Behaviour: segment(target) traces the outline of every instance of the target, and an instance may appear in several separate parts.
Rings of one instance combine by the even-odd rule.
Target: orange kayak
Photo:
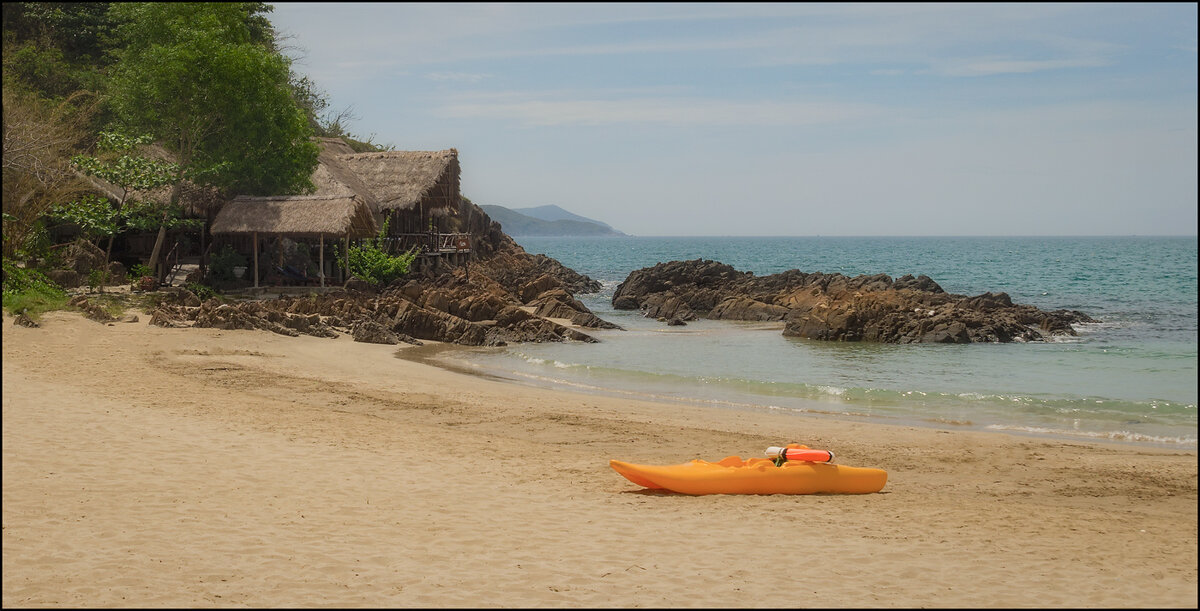
[[[640,465],[614,460],[609,465],[628,480],[645,488],[664,489],[691,495],[722,494],[860,494],[879,492],[887,482],[887,472],[881,469],[852,467],[816,462],[786,462],[777,467],[771,459],[755,458],[744,460],[737,456],[729,456],[717,462],[694,460],[683,464],[663,466]]]

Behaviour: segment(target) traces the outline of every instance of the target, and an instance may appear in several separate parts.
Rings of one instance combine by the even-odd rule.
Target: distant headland
[[[480,207],[494,220],[500,223],[505,233],[514,237],[537,236],[551,237],[604,236],[624,236],[625,234],[604,223],[575,214],[555,205],[512,209],[496,205],[481,205]]]

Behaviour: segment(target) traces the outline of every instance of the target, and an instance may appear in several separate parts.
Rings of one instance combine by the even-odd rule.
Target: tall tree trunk
[[[167,229],[167,219],[168,211],[164,209],[162,217],[162,222],[159,229],[150,259],[150,264],[155,275],[156,280],[161,283],[165,277],[165,267],[159,259],[165,241]],[[181,197],[184,166],[180,164],[176,181],[173,187],[169,201],[171,206],[177,205]]]
[[[160,225],[156,239],[150,258],[151,264],[156,280],[161,283],[165,276],[165,267],[160,260],[160,256],[162,252],[162,247],[165,241],[167,230],[166,224],[164,218],[164,222]]]

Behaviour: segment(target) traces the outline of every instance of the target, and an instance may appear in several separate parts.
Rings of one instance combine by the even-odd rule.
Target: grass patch
[[[65,309],[69,298],[66,292],[39,272],[19,267],[7,260],[3,262],[3,309],[13,315],[24,313],[35,321],[45,312]]]

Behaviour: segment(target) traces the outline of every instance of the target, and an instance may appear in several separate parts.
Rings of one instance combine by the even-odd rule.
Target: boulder
[[[383,325],[373,320],[362,320],[355,324],[352,331],[353,340],[357,342],[384,344],[398,344],[400,341],[398,336],[392,331]]]

